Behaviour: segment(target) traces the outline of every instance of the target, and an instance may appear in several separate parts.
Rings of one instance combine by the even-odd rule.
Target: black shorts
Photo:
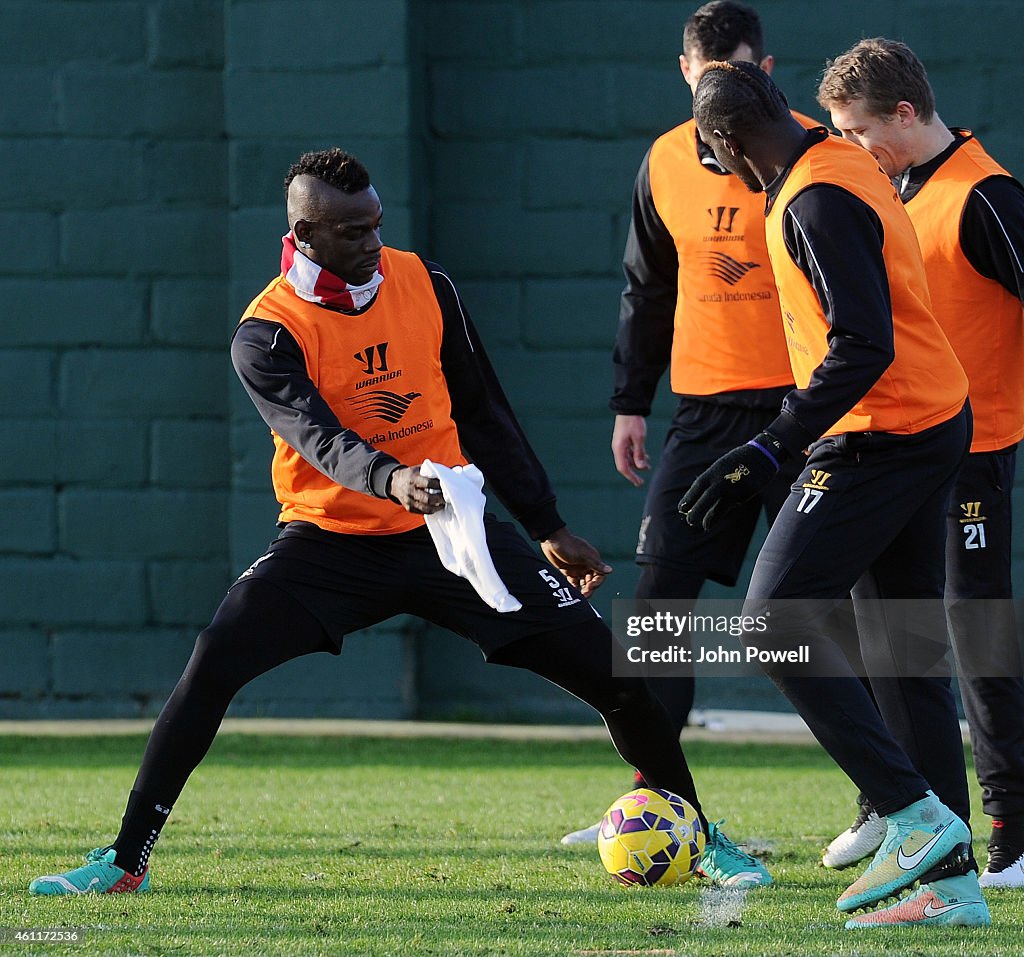
[[[426,527],[395,535],[351,535],[328,532],[308,522],[289,522],[263,556],[238,578],[235,584],[257,578],[269,582],[296,600],[320,622],[339,651],[345,635],[402,614],[414,615],[449,629],[477,644],[488,660],[499,649],[522,638],[596,619],[597,613],[586,599],[521,536],[515,526],[485,515],[485,528],[492,562],[507,588],[524,606],[517,612],[497,613],[480,598],[467,581],[443,568]]]
[[[977,598],[1008,599],[1012,597],[1011,568],[1012,501],[1016,462],[1016,445],[1002,450],[970,454],[960,471],[954,490],[947,519],[946,560],[946,598]]]
[[[789,461],[763,494],[725,514],[708,533],[681,520],[677,510],[678,502],[694,480],[720,457],[764,430],[779,414],[781,402],[788,389],[765,390],[765,400],[756,407],[729,404],[692,397],[682,397],[670,427],[646,497],[636,552],[637,563],[673,566],[731,587],[735,583],[763,508],[770,525],[802,468],[802,459]],[[779,404],[771,403],[776,394]]]
[[[804,598],[841,599],[852,591],[857,598],[861,578],[880,599],[942,598],[945,575],[943,548],[946,537],[945,521],[951,491],[968,451],[972,421],[968,407],[952,418],[915,434],[847,433],[822,439],[811,446],[804,472],[781,509],[755,564],[747,598]]]

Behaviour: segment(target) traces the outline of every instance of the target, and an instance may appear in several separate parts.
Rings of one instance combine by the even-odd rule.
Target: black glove
[[[705,531],[709,530],[716,518],[761,492],[774,479],[787,455],[780,442],[769,433],[763,431],[745,445],[736,448],[722,456],[697,478],[678,503],[677,509],[690,526],[700,523]]]

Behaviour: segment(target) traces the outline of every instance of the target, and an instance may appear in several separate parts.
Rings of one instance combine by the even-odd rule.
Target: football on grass
[[[619,882],[626,885],[665,886],[680,884],[688,880],[696,869],[705,845],[706,837],[695,808],[681,797],[666,790],[641,788],[625,794],[612,804],[602,819],[598,837],[598,849],[604,867]]]

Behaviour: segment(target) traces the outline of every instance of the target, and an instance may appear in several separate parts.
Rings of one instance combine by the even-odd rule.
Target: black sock
[[[963,843],[956,846],[943,860],[937,867],[926,873],[919,878],[921,884],[932,883],[939,880],[965,875],[969,873],[977,873],[979,869],[969,843]]]
[[[151,851],[171,811],[171,807],[164,805],[133,790],[129,796],[120,831],[113,845],[116,853],[115,864],[135,876],[141,876],[146,869]]]
[[[1004,845],[1016,848],[1024,848],[1024,818],[1014,817],[993,818],[989,846],[998,845]]]

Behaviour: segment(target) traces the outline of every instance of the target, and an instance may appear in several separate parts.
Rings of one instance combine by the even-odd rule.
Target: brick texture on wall
[[[15,240],[0,270],[0,294],[4,301],[4,390],[11,443],[0,469],[0,502],[5,518],[0,543],[0,639],[4,652],[0,714],[6,717],[153,715],[186,661],[196,626],[216,606],[217,596],[178,573],[178,566],[202,566],[221,593],[227,581],[228,430],[223,325],[227,235],[223,85],[223,4],[218,2],[48,2],[0,2],[0,69],[10,81],[1,111],[0,221]],[[155,583],[166,574],[194,597],[186,613]]]
[[[636,577],[632,554],[643,496],[613,472],[607,401],[630,192],[636,170],[653,137],[690,117],[690,98],[677,66],[682,21],[698,4],[653,0],[0,0],[0,229],[13,240],[0,268],[0,299],[4,305],[0,401],[6,411],[7,454],[0,458],[0,717],[153,716],[170,690],[224,590],[275,535],[276,506],[269,488],[270,437],[231,372],[226,346],[240,312],[276,272],[285,220],[281,182],[288,165],[304,150],[339,144],[367,162],[385,207],[385,241],[441,261],[458,284],[513,404],[558,487],[563,517],[600,547],[617,568],[594,604],[608,618],[614,597],[631,595]],[[1018,4],[1012,0],[865,0],[853,8],[807,0],[760,0],[768,49],[776,58],[775,76],[796,109],[823,118],[813,94],[824,61],[866,35],[906,39],[926,61],[944,122],[971,128],[1010,171],[1024,174],[1024,133],[1019,122]],[[474,647],[413,620],[400,619],[351,638],[340,661],[310,658],[252,683],[235,702],[234,713],[591,720],[588,710],[538,679],[482,667]],[[780,707],[770,687],[704,684],[698,703]],[[648,428],[655,455],[674,406],[664,383]],[[1014,575],[1024,586],[1024,538],[1018,536]]]

